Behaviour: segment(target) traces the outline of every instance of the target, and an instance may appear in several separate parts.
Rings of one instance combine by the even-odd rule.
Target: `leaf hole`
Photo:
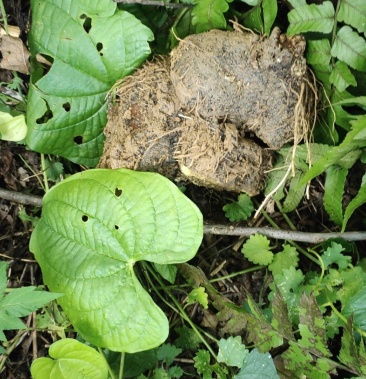
[[[117,231],[119,228],[119,227],[120,226],[116,225],[114,226]]]
[[[88,220],[88,216],[87,215],[83,215],[82,218],[82,220],[83,222],[87,222]]]
[[[35,121],[37,122],[35,123],[40,124],[44,124],[48,122],[49,120],[53,118],[53,113],[50,108],[48,103],[45,99],[44,102],[45,100],[46,109],[45,113]]]
[[[83,142],[83,137],[81,136],[75,136],[73,140],[74,140],[74,141],[77,145],[81,145]]]
[[[101,52],[103,48],[103,44],[99,42],[96,44],[96,47],[101,56],[103,56],[103,53]]]
[[[84,14],[79,17],[82,19],[84,19],[83,26],[84,29],[86,33],[89,33],[92,27],[92,19],[89,17],[88,17]]]
[[[120,197],[123,191],[121,190],[123,189],[116,188],[115,191],[115,195],[116,197]]]
[[[68,102],[64,103],[62,106],[65,110],[67,112],[69,112],[71,108],[70,103]]]
[[[53,57],[50,56],[45,54],[39,54],[42,60],[42,57],[44,61],[42,63],[47,66],[50,65],[52,65],[54,61]]]

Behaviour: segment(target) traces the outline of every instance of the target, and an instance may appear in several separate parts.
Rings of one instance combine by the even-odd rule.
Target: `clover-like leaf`
[[[31,369],[32,379],[81,379],[85,378],[92,379],[108,379],[108,366],[104,357],[93,348],[73,339],[66,338],[58,341],[52,344],[49,350],[49,354],[51,358],[47,358],[43,357],[35,360],[32,364]]]
[[[250,236],[250,237],[245,243],[242,248],[242,252],[247,259],[252,262],[256,264],[263,265],[268,265],[272,262],[273,258],[273,254],[270,250],[270,244],[269,240],[264,236],[259,234],[255,234]]]
[[[168,322],[164,314],[140,284],[134,273],[134,265],[137,261],[145,260],[161,264],[181,263],[192,258],[198,249],[203,236],[203,224],[201,212],[172,182],[156,173],[135,172],[125,169],[114,170],[97,169],[75,174],[54,187],[44,196],[42,217],[32,235],[30,247],[41,267],[44,281],[53,292],[65,293],[59,302],[75,328],[88,342],[114,351],[137,352],[158,346],[166,339],[168,332]]]
[[[33,55],[40,54],[52,62],[51,70],[42,78],[36,66],[29,89],[27,119],[29,130],[26,143],[35,151],[60,155],[74,161],[91,167],[96,165],[101,154],[104,140],[103,129],[106,123],[107,105],[105,99],[107,92],[117,80],[129,74],[144,61],[150,52],[148,41],[153,39],[153,33],[130,13],[117,9],[116,4],[109,0],[90,1],[56,0],[32,0],[32,27],[29,39],[30,48]]]

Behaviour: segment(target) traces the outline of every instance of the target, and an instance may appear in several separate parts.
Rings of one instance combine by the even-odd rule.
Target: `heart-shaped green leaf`
[[[117,80],[129,74],[144,61],[150,52],[148,41],[153,39],[153,33],[130,13],[116,9],[116,4],[111,0],[88,1],[84,0],[32,0],[32,27],[29,39],[32,55],[42,54],[53,61],[51,68],[45,76],[39,78],[39,70],[34,70],[28,96],[27,120],[29,129],[27,143],[34,151],[61,155],[75,162],[95,167],[102,152],[104,136],[102,132],[106,122],[106,106],[105,98],[108,91]]]
[[[108,366],[103,356],[94,349],[76,340],[67,338],[58,341],[52,344],[49,350],[49,354],[51,358],[42,358],[36,359],[32,364],[31,369],[32,379],[38,379],[108,379]]]
[[[161,264],[168,264],[185,262],[194,256],[201,242],[203,233],[203,220],[199,210],[173,183],[159,174],[138,172],[122,169],[117,170],[97,169],[73,175],[50,190],[44,198],[42,217],[32,235],[30,247],[41,267],[44,281],[52,291],[66,294],[58,300],[78,332],[90,343],[116,351],[135,352],[156,347],[166,339],[168,332],[168,322],[164,314],[142,287],[136,277],[133,268],[136,261],[145,260]]]

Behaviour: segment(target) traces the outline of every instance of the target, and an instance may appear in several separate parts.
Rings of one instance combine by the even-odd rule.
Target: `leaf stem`
[[[26,166],[32,173],[37,179],[40,184],[40,185],[45,192],[46,192],[45,187],[42,182],[42,181],[39,177],[39,176],[29,165],[21,155],[19,153],[19,156],[22,161]]]
[[[9,35],[8,27],[7,16],[4,5],[3,0],[0,0],[0,10],[3,17],[4,29],[7,35],[8,33]]]
[[[165,285],[158,275],[154,271],[146,262],[141,262],[144,268],[149,271],[158,282],[163,289],[171,299],[179,311],[179,313],[184,320],[186,320],[201,340],[216,361],[217,361],[217,357],[215,353],[211,347],[207,342],[200,332],[197,327],[192,321],[173,294],[171,292]],[[161,294],[157,291],[155,286],[150,280],[150,283],[160,298],[162,298]],[[218,341],[216,340],[210,336],[213,340]],[[174,309],[171,305],[169,306]],[[165,298],[164,301],[166,303]]]
[[[115,379],[115,377],[113,371],[110,366],[108,362],[102,349],[103,348],[98,347],[97,348],[99,352],[104,358],[104,359],[106,362],[108,367],[108,371],[111,379]]]
[[[46,170],[47,168],[45,164],[45,157],[43,153],[41,155],[41,166],[44,180],[44,184],[45,192],[47,193],[49,190],[48,180],[47,176],[47,172]]]
[[[119,379],[122,379],[123,377],[124,368],[125,356],[125,352],[121,352],[120,366],[119,373]]]

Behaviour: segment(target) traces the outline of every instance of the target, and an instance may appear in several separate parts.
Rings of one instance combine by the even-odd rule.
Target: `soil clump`
[[[124,167],[138,170],[155,171],[175,181],[188,179],[194,183],[205,187],[236,192],[245,192],[250,195],[258,194],[264,184],[266,177],[265,173],[272,168],[272,153],[294,139],[297,144],[304,135],[308,120],[299,122],[299,115],[304,119],[309,101],[309,88],[306,63],[304,56],[305,40],[300,36],[288,37],[275,28],[268,39],[252,33],[213,30],[209,32],[190,36],[180,42],[179,46],[173,50],[170,57],[157,57],[116,85],[115,103],[110,106],[107,125],[105,129],[106,141],[99,167],[119,168]]]

